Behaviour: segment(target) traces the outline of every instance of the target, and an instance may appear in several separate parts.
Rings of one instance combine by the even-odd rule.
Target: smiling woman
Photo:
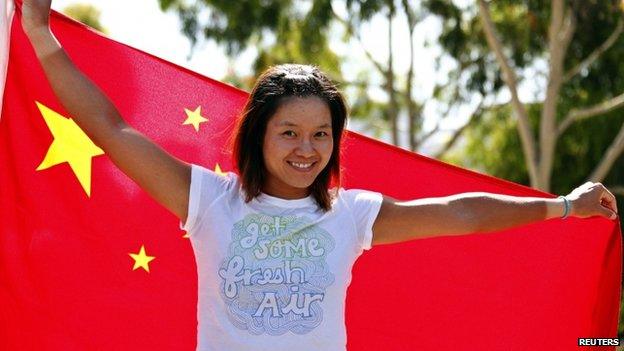
[[[582,218],[596,216],[615,218],[617,209],[614,196],[600,183],[587,183],[558,199],[509,196],[479,192],[401,202],[373,191],[340,188],[340,147],[348,111],[342,95],[324,73],[314,66],[289,64],[272,67],[259,77],[238,120],[232,140],[234,163],[239,171],[222,176],[201,166],[178,160],[125,122],[109,99],[73,64],[51,32],[48,23],[50,0],[23,0],[22,24],[55,93],[75,122],[106,154],[114,164],[156,200],[179,218],[191,241],[196,260],[198,281],[197,346],[198,350],[346,350],[345,298],[355,260],[374,245],[399,242],[426,237],[494,231],[552,218],[574,216]]]
[[[347,119],[347,109],[342,95],[328,77],[316,67],[292,64],[285,64],[270,68],[259,77],[238,122],[233,143],[235,162],[241,175],[242,186],[246,193],[246,200],[250,201],[262,192],[285,199],[296,199],[311,195],[323,210],[330,210],[332,195],[328,189],[331,180],[339,187],[340,183],[340,163],[339,156],[340,144]]]
[[[290,98],[282,104],[268,122],[263,145],[264,160],[267,171],[267,178],[265,184],[264,192],[270,195],[290,199],[301,198],[309,195],[309,188],[328,164],[333,152],[333,140],[331,132],[331,113],[325,101],[316,97],[309,97],[305,98]]]

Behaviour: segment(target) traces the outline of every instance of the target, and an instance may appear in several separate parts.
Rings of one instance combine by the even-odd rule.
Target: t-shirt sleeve
[[[372,246],[372,239],[373,235],[372,228],[381,207],[383,200],[383,196],[381,193],[367,190],[355,189],[350,189],[345,191],[345,197],[352,212],[355,223],[357,233],[358,243],[363,250],[369,250]]]
[[[185,230],[189,236],[193,235],[195,230],[204,218],[206,211],[219,197],[224,195],[230,187],[233,181],[231,172],[224,176],[219,175],[215,172],[198,165],[192,164],[191,182],[189,192],[188,214],[185,224],[180,220],[180,229]]]

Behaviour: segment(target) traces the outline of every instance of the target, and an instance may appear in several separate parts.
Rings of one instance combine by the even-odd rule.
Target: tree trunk
[[[389,104],[387,112],[388,120],[390,121],[391,129],[392,143],[397,146],[399,146],[398,119],[398,110],[397,97],[394,88],[394,78],[392,44],[392,40],[393,36],[392,31],[392,22],[394,15],[394,8],[391,6],[388,13],[388,51],[389,49],[388,58],[388,66],[385,73],[386,77],[386,88],[389,98]]]
[[[546,95],[543,105],[540,122],[539,149],[538,171],[537,188],[546,191],[550,191],[551,185],[551,179],[554,157],[556,143],[558,139],[556,121],[557,110],[560,91],[563,80],[564,71],[563,67],[567,49],[572,37],[574,30],[574,21],[571,11],[567,11],[563,0],[553,0],[551,4],[551,20],[548,33],[549,35],[549,74]]]

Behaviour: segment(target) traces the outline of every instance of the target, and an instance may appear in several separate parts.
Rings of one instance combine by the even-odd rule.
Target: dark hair
[[[347,109],[344,98],[335,85],[326,75],[315,66],[294,64],[284,64],[271,67],[264,71],[257,80],[247,101],[234,129],[232,143],[234,165],[239,171],[242,187],[245,192],[247,203],[259,195],[266,180],[266,170],[263,154],[263,144],[268,122],[277,110],[281,103],[291,97],[306,97],[315,96],[324,100],[331,110],[333,146],[332,154],[328,163],[310,186],[310,191],[319,206],[325,211],[331,210],[331,199],[336,194],[331,194],[328,189],[331,181],[338,189],[340,185],[340,145],[347,118]]]

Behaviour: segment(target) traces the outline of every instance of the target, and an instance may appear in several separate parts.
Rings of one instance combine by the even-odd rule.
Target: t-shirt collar
[[[316,206],[316,202],[312,194],[304,198],[298,199],[285,199],[272,196],[261,192],[254,200],[261,204],[268,204],[281,207],[292,208],[298,208],[312,206]]]

